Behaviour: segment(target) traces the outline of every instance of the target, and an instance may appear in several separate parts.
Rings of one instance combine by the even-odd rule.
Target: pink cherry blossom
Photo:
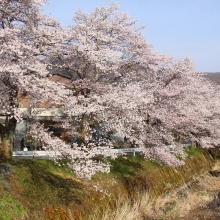
[[[139,31],[146,26],[136,27],[136,22],[126,13],[121,12],[118,4],[94,8],[93,13],[85,13],[79,10],[73,15],[73,24],[67,28],[63,27],[54,19],[41,13],[40,5],[49,1],[31,0],[18,1],[10,0],[1,0],[0,6],[0,113],[4,120],[0,125],[0,132],[2,139],[2,148],[5,153],[6,157],[10,158],[16,123],[28,117],[31,122],[28,135],[41,142],[45,150],[49,152],[52,159],[68,158],[70,167],[76,173],[78,177],[89,178],[97,171],[110,172],[110,165],[95,158],[102,156],[115,158],[119,155],[112,152],[113,144],[111,138],[114,136],[126,139],[128,143],[142,148],[144,155],[148,158],[164,162],[169,165],[182,165],[184,161],[179,161],[175,155],[184,156],[184,149],[175,141],[175,137],[181,134],[184,138],[196,141],[203,147],[219,146],[220,117],[219,86],[204,78],[202,74],[197,72],[192,61],[188,58],[176,60],[161,53],[155,52],[153,46],[147,43],[145,38]],[[71,143],[67,143],[47,130],[44,125],[37,122],[37,116],[41,110],[39,106],[50,108],[55,107],[59,109],[62,114],[52,119],[70,135],[76,139]],[[24,97],[31,97],[31,115],[20,111],[19,101]],[[60,81],[54,81],[49,77],[54,74],[59,75],[67,79],[68,83]]]

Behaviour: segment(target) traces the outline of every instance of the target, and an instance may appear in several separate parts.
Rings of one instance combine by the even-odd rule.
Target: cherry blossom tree
[[[143,27],[137,28],[134,21],[128,14],[119,12],[120,7],[118,4],[96,8],[90,15],[78,10],[73,18],[74,24],[67,29],[65,44],[61,50],[65,51],[59,58],[51,61],[55,65],[65,71],[66,76],[71,79],[75,94],[79,99],[73,107],[69,106],[74,114],[79,115],[80,127],[76,133],[86,147],[94,138],[89,123],[94,120],[94,114],[97,122],[104,122],[106,131],[116,131],[118,136],[125,137],[131,142],[143,147],[146,156],[153,157],[160,159],[169,164],[182,164],[175,158],[174,153],[183,154],[183,151],[174,140],[175,134],[181,133],[187,138],[194,139],[200,142],[206,136],[204,130],[207,126],[207,115],[203,114],[201,110],[207,111],[208,104],[201,100],[212,94],[209,92],[218,90],[217,86],[204,79],[203,75],[196,72],[192,62],[188,59],[176,61],[165,55],[154,52],[152,45],[149,45],[139,31]],[[76,113],[76,106],[84,106],[83,114]],[[211,98],[210,102],[219,103]],[[168,144],[176,147],[169,149]],[[209,115],[214,113],[210,111],[209,107]],[[212,129],[217,130],[213,124]]]
[[[29,133],[32,137],[41,141],[45,150],[53,150],[51,157],[57,159],[65,157],[72,160],[72,168],[79,175],[89,177],[96,171],[108,171],[110,166],[95,162],[92,158],[101,154],[104,156],[115,156],[111,151],[104,151],[98,147],[94,147],[92,151],[88,152],[88,150],[77,148],[76,144],[70,145],[55,137],[43,126],[38,124],[35,119],[37,115],[26,115],[19,111],[19,100],[27,95],[31,97],[32,103],[35,107],[40,103],[51,103],[51,105],[56,106],[68,112],[68,107],[67,103],[72,103],[70,107],[74,107],[74,103],[79,102],[79,98],[74,98],[71,91],[63,84],[58,82],[54,82],[49,79],[50,73],[49,71],[52,66],[50,60],[54,57],[59,58],[63,53],[61,45],[65,42],[63,28],[53,19],[42,14],[39,8],[40,4],[47,3],[47,1],[29,0],[25,1],[3,0],[0,4],[0,16],[1,20],[0,31],[0,67],[0,80],[1,90],[0,113],[4,120],[0,123],[1,145],[1,149],[6,159],[10,159],[12,155],[14,133],[17,122],[28,117],[31,121]],[[67,123],[56,116],[53,120],[63,122],[65,126]],[[82,108],[78,107],[78,112],[84,111],[86,106],[82,106]],[[72,114],[67,116],[71,118]]]
[[[20,98],[27,95],[31,96],[34,106],[46,102],[61,109],[63,115],[52,118],[72,136],[79,138],[80,142],[67,143],[51,134],[43,125],[36,122],[35,115],[31,116],[33,120],[30,126],[29,135],[41,141],[45,150],[50,150],[51,157],[55,159],[67,158],[70,162],[69,166],[80,177],[90,178],[96,171],[109,172],[109,165],[93,158],[101,155],[105,157],[116,157],[112,150],[112,142],[106,134],[113,132],[118,136],[125,138],[129,143],[141,147],[146,157],[160,161],[170,165],[180,165],[184,163],[176,158],[176,154],[184,156],[184,149],[174,140],[177,133],[194,140],[205,147],[219,144],[219,87],[203,77],[201,73],[196,72],[193,64],[188,58],[176,61],[166,55],[154,52],[152,45],[148,44],[140,31],[144,27],[136,27],[136,22],[126,13],[121,13],[119,4],[113,4],[96,9],[90,14],[85,13],[80,10],[76,12],[73,18],[74,24],[67,28],[63,28],[53,19],[41,13],[39,5],[48,1],[32,0],[17,1],[13,0],[2,0],[0,4],[0,65],[0,114],[6,118],[0,125],[0,132],[2,139],[2,148],[6,157],[10,159],[12,150],[12,143],[16,122],[30,116],[22,114],[19,110],[18,92]],[[70,80],[68,85],[52,81],[48,78],[52,74],[62,75]]]
[[[16,122],[22,119],[22,116],[19,112],[19,108],[18,92],[20,92],[20,98],[28,94],[35,100],[47,101],[51,98],[57,104],[68,95],[64,86],[58,83],[54,83],[48,79],[48,63],[42,58],[54,52],[53,47],[56,44],[62,41],[62,37],[59,25],[55,20],[40,13],[39,4],[44,2],[42,1],[30,0],[19,1],[11,0],[2,0],[0,3],[0,112],[1,116],[4,116],[4,120],[0,125],[0,131],[2,143],[2,149],[6,158],[10,158],[12,153],[14,131],[15,131]]]
[[[147,157],[162,161],[170,165],[174,165],[183,164],[174,155],[178,154],[184,157],[184,149],[175,140],[175,134],[182,134],[185,138],[195,140],[203,147],[219,146],[219,86],[204,78],[202,74],[195,71],[194,64],[187,58],[185,59],[171,62],[170,64],[159,70],[157,75],[153,82],[141,81],[136,83],[132,82],[125,87],[120,87],[112,89],[105,97],[109,111],[105,110],[105,115],[110,115],[114,107],[114,116],[109,117],[108,122],[119,129],[120,135],[125,136],[131,141],[137,143],[143,150]],[[119,115],[122,120],[115,121],[115,115]]]
[[[158,67],[169,60],[168,56],[153,52],[153,46],[147,43],[144,37],[139,31],[142,27],[135,27],[136,20],[134,20],[126,13],[121,13],[119,4],[111,4],[110,6],[98,7],[90,14],[86,14],[80,10],[76,12],[73,18],[74,24],[67,29],[65,33],[65,40],[59,57],[52,57],[51,62],[58,68],[54,68],[55,72],[62,70],[65,76],[70,79],[75,94],[79,99],[84,98],[77,104],[86,106],[86,108],[80,116],[80,127],[78,130],[78,134],[83,144],[87,145],[89,141],[89,124],[94,122],[94,118],[99,119],[93,115],[95,109],[103,109],[103,105],[98,104],[98,97],[103,93],[108,93],[108,90],[113,88],[120,83],[123,87],[128,82],[140,80],[150,80],[158,69]],[[72,110],[77,116],[75,105]]]

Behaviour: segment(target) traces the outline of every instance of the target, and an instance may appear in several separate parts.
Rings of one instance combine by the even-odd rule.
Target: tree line
[[[41,103],[50,103],[62,110],[63,116],[52,118],[72,136],[77,137],[81,142],[68,143],[57,137],[53,136],[43,124],[38,123],[35,119],[37,115],[33,114],[30,126],[29,135],[41,142],[45,150],[51,150],[59,152],[59,154],[50,155],[56,159],[69,158],[69,166],[80,177],[90,178],[97,171],[110,172],[109,164],[93,159],[101,153],[105,157],[118,157],[109,149],[113,148],[111,140],[103,135],[96,135],[97,131],[93,124],[101,124],[100,128],[126,138],[127,142],[142,148],[145,156],[152,159],[161,161],[169,165],[180,165],[184,162],[177,159],[176,154],[184,156],[184,150],[175,139],[179,136],[198,142],[202,147],[211,147],[219,145],[220,114],[219,86],[205,78],[202,73],[197,72],[193,63],[189,58],[176,60],[169,56],[155,51],[152,45],[146,42],[145,38],[140,31],[146,26],[136,27],[136,22],[128,14],[120,11],[121,7],[117,3],[101,7],[96,7],[92,13],[85,13],[79,9],[73,16],[73,24],[65,28],[53,18],[41,12],[41,5],[47,3],[47,0],[1,0],[0,5],[0,113],[4,120],[0,124],[1,150],[6,158],[10,159],[12,154],[14,133],[17,122],[25,119],[26,115],[19,111],[19,98],[30,96],[32,100],[32,105],[37,107]],[[61,82],[50,81],[50,76],[55,74],[63,76],[69,80],[68,86]],[[174,146],[171,150],[170,145]]]

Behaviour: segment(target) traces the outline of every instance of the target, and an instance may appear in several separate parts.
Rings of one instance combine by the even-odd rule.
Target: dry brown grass
[[[183,185],[171,193],[157,198],[153,198],[147,193],[143,195],[133,204],[129,199],[125,198],[121,198],[119,202],[116,210],[106,210],[106,212],[100,216],[97,209],[93,216],[89,217],[89,219],[114,220],[151,220],[155,219],[159,220],[172,219],[190,219],[190,214],[199,209],[209,208],[210,204],[214,203],[216,196],[220,191],[220,177],[216,177],[212,176],[208,173],[207,173],[191,181],[190,183]],[[216,170],[220,170],[220,162],[218,162],[213,169]]]
[[[117,208],[113,210],[107,209],[103,214],[102,212],[101,216],[97,208],[96,213],[88,219],[93,220],[99,220],[97,219],[106,220],[128,220],[132,220],[134,219],[139,220],[143,219],[141,218],[141,214],[139,211],[139,204],[140,203],[136,202],[132,204],[131,203],[128,198],[125,198],[121,197],[118,201],[116,206]]]

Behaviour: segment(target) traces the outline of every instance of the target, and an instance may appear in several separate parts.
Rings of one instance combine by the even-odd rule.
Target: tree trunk
[[[13,117],[12,119],[7,119],[5,120],[5,124],[0,126],[1,142],[1,152],[3,159],[7,159],[7,160],[12,158],[13,148],[13,144],[15,131],[16,125],[16,121]]]
[[[82,143],[86,145],[86,146],[88,145],[88,141],[89,129],[90,131],[89,126],[89,118],[87,114],[83,114],[82,118],[81,131],[81,139]]]
[[[195,146],[195,142],[193,138],[191,141],[191,148],[194,148]]]
[[[179,142],[178,140],[179,147],[182,143],[183,139],[182,133],[180,133],[179,136]]]

